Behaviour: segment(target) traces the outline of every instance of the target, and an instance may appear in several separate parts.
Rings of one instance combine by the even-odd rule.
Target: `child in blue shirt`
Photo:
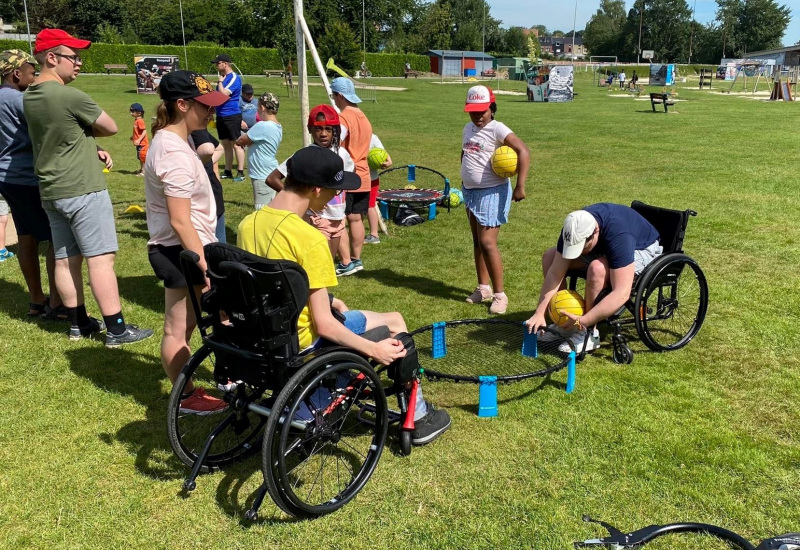
[[[239,104],[242,114],[242,130],[246,131],[253,127],[258,120],[257,116],[258,104],[258,99],[254,98],[254,90],[251,84],[243,84],[241,90],[241,95],[239,100]]]
[[[254,124],[247,132],[242,134],[235,143],[240,146],[247,146],[247,161],[249,168],[249,173],[253,187],[254,203],[255,210],[259,210],[271,201],[276,192],[266,184],[266,179],[278,166],[276,155],[282,139],[282,127],[277,119],[279,100],[275,94],[265,93],[258,99],[258,114],[260,121]]]

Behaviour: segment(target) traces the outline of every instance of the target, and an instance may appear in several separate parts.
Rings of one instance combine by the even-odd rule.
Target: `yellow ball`
[[[103,168],[103,173],[108,173],[111,171],[107,168]]]
[[[375,170],[380,169],[384,163],[388,160],[388,153],[384,149],[378,148],[374,148],[369,151],[367,158],[369,167]]]
[[[567,312],[573,315],[580,316],[584,315],[584,301],[580,294],[573,290],[564,289],[557,292],[550,301],[548,308],[548,313],[552,321],[559,325],[569,318],[562,312]]]
[[[409,184],[404,187],[405,190],[416,190],[417,188],[415,185]]]
[[[517,153],[511,148],[507,146],[502,146],[497,148],[491,159],[492,167],[493,171],[500,177],[504,178],[508,178],[517,174],[518,170],[518,160]]]

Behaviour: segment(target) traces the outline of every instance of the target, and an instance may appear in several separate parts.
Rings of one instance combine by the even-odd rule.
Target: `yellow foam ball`
[[[388,153],[384,149],[378,148],[374,148],[369,151],[367,158],[368,162],[370,168],[376,170],[380,169],[384,163],[388,160]]]
[[[550,301],[548,308],[548,314],[553,322],[559,325],[569,319],[563,312],[567,312],[573,315],[580,316],[584,314],[585,305],[583,299],[579,293],[573,290],[564,289],[557,292]]]
[[[416,190],[417,188],[416,186],[412,184],[409,184],[404,187],[405,190]]]
[[[499,177],[508,178],[517,174],[518,170],[518,157],[516,152],[510,147],[506,146],[502,146],[497,148],[491,160],[493,170]]]

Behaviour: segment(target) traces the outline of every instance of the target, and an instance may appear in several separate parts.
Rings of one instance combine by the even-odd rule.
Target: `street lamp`
[[[575,0],[575,4],[573,24],[572,56],[573,64],[575,60],[576,59],[575,52],[575,42],[576,26],[577,12],[578,0]]]
[[[689,53],[688,60],[688,64],[691,64],[691,60],[693,45],[693,36],[695,23],[696,1],[695,0],[692,12],[692,21],[690,35]]]

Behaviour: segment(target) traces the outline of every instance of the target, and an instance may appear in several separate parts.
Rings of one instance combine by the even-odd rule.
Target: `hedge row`
[[[242,74],[259,75],[265,70],[278,70],[284,68],[277,49],[235,48],[189,46],[185,49],[189,60],[189,70],[206,74],[214,71],[210,61],[218,54],[223,52],[229,54]],[[175,55],[180,57],[183,69],[184,51],[183,46],[165,45],[158,46],[148,45],[108,44],[94,43],[91,48],[81,53],[84,61],[82,71],[86,73],[105,73],[104,64],[127,64],[129,71],[133,72],[133,57],[140,54]],[[374,76],[399,76],[403,74],[405,61],[410,61],[414,70],[429,71],[430,63],[428,56],[408,54],[386,54],[368,53],[366,63]],[[0,50],[16,48],[29,51],[28,43],[23,41],[0,40]],[[307,55],[309,75],[318,75],[317,71],[310,54]]]

